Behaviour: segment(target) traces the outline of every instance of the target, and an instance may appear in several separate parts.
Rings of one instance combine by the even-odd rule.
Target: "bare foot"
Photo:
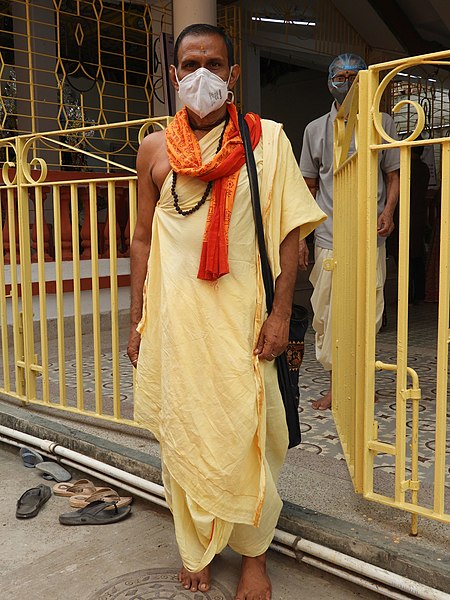
[[[207,592],[210,588],[210,569],[209,565],[200,571],[195,573],[189,571],[183,567],[179,570],[178,579],[181,583],[185,589],[189,590],[192,592],[200,591],[201,592]]]
[[[266,571],[266,554],[255,557],[242,557],[241,574],[240,580],[238,586],[234,600],[270,600],[272,590],[271,583]]]
[[[314,409],[323,411],[329,409],[331,409],[332,403],[332,397],[331,388],[327,393],[326,395],[312,403],[312,406]]]

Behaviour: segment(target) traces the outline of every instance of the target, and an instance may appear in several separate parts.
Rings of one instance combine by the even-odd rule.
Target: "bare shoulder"
[[[137,159],[137,167],[138,179],[142,180],[147,179],[149,184],[151,182],[159,192],[164,181],[170,171],[170,166],[167,154],[165,138],[165,132],[162,130],[150,134],[144,138],[139,149]]]
[[[163,130],[159,130],[150,134],[145,137],[140,145],[138,155],[145,156],[166,151],[165,134]]]

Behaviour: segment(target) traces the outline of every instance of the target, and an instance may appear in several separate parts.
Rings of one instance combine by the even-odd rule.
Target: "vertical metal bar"
[[[36,398],[36,373],[32,368],[34,361],[34,342],[32,288],[31,255],[29,215],[29,209],[28,188],[24,172],[25,148],[25,138],[19,137],[17,141],[17,185],[18,207],[19,238],[21,283],[20,287],[22,303],[23,325],[24,355],[26,389],[25,391],[27,400]]]
[[[347,274],[346,281],[351,282],[351,284],[346,291],[348,295],[351,308],[352,321],[349,335],[349,345],[347,348],[350,371],[350,376],[347,376],[347,386],[348,390],[346,398],[351,398],[353,402],[345,401],[346,409],[345,418],[350,427],[350,434],[354,457],[361,451],[361,445],[362,439],[360,436],[361,428],[357,426],[358,420],[358,397],[356,393],[356,383],[355,379],[356,371],[356,355],[354,351],[356,339],[356,320],[357,310],[356,297],[357,291],[356,284],[357,271],[354,267],[355,264],[351,257],[347,257]],[[347,201],[346,222],[345,220],[346,232],[346,236],[351,242],[351,247],[354,253],[356,250],[356,234],[353,224],[354,213],[357,196],[357,184],[358,180],[357,165],[357,155],[348,166],[346,170],[347,174],[346,189],[351,191]],[[343,320],[341,326],[346,322],[346,317],[343,313]],[[345,290],[346,284],[343,280],[342,284]],[[353,458],[354,466],[357,462],[357,459]]]
[[[33,54],[32,43],[31,22],[30,15],[30,4],[29,0],[26,0],[26,17],[27,39],[28,64],[29,82],[30,104],[32,131],[35,134],[37,130],[36,125],[35,102],[34,75],[33,63],[32,58]],[[33,150],[35,156],[35,146]]]
[[[92,289],[93,328],[94,346],[94,363],[95,385],[95,396],[96,414],[102,415],[102,385],[101,362],[100,316],[99,279],[98,248],[97,209],[97,190],[95,182],[90,181],[89,186],[90,224],[91,242]]]
[[[350,374],[347,378],[347,395],[344,400],[346,409],[344,418],[349,424],[349,437],[352,448],[354,466],[357,462],[356,455],[360,450],[360,428],[356,426],[358,415],[358,408],[359,402],[356,394],[355,377],[355,354],[354,350],[355,340],[355,320],[357,308],[356,303],[356,280],[357,272],[354,268],[354,264],[350,257],[346,257],[346,277],[342,284],[349,301],[349,306],[351,306],[352,322],[350,328],[347,349]],[[356,172],[357,166],[354,160],[346,166],[344,183],[345,187],[342,193],[346,195],[345,191],[349,189],[350,193],[346,202],[346,209],[345,232],[346,238],[350,240],[352,250],[355,251],[354,238],[355,234],[354,230],[351,226],[353,218],[356,197],[357,174]],[[341,327],[346,321],[344,313]],[[347,289],[345,281],[351,282]],[[349,396],[352,401],[348,401]]]
[[[59,380],[59,391],[60,397],[59,401],[62,406],[67,406],[66,379],[65,346],[64,317],[64,295],[63,284],[62,261],[61,234],[61,213],[60,208],[61,204],[60,193],[60,185],[54,185],[53,190],[54,235],[55,247],[55,269],[57,321]]]
[[[441,196],[440,262],[439,267],[439,297],[438,320],[437,355],[436,415],[434,493],[434,509],[436,513],[443,514],[445,509],[446,434],[446,420],[448,383],[449,337],[450,333],[449,328],[450,289],[449,280],[450,254],[450,167],[450,141],[444,141],[442,145],[442,156],[441,171],[442,175]]]
[[[129,121],[129,109],[128,90],[127,67],[127,54],[126,31],[126,18],[123,3],[121,7],[122,31],[122,64],[123,74],[124,82],[123,80],[124,92],[124,120]],[[128,135],[128,127],[127,129],[127,137]]]
[[[118,287],[117,264],[117,237],[116,200],[115,185],[113,181],[108,181],[108,208],[109,230],[110,254],[110,283],[111,305],[112,353],[113,383],[113,410],[115,418],[120,418],[120,376],[119,353],[119,335],[118,312]]]
[[[4,251],[3,228],[0,218],[0,319],[1,337],[2,357],[3,379],[3,388],[6,392],[10,391],[9,355],[8,342],[7,308],[7,303],[5,277]],[[0,209],[1,211],[2,203],[0,198]],[[2,192],[4,192],[6,188],[2,188]]]
[[[20,315],[18,285],[17,270],[17,242],[18,230],[16,233],[16,213],[14,189],[8,189],[8,216],[9,230],[10,252],[11,301],[13,324],[14,356],[15,366],[15,392],[22,397],[25,393],[25,381],[23,368],[18,366],[18,362],[23,360],[23,335],[22,324]],[[15,187],[16,195],[18,194],[18,187]]]
[[[42,369],[42,387],[43,401],[49,402],[48,359],[48,335],[47,331],[46,290],[45,255],[44,248],[43,219],[43,191],[41,186],[34,186],[35,202],[35,210],[38,260],[38,276],[39,298],[39,314],[41,357]]]
[[[76,372],[77,406],[78,410],[84,410],[84,395],[83,376],[82,353],[81,295],[80,282],[80,242],[78,194],[78,189],[76,184],[70,184],[71,204],[72,242],[73,268],[73,282],[74,304],[74,332],[75,338]]]
[[[412,388],[413,392],[412,397],[412,413],[411,448],[411,502],[416,505],[418,504],[419,478],[418,453],[419,453],[419,404],[421,396],[417,374],[411,369],[407,369],[412,378]],[[411,517],[411,535],[417,535],[418,531],[418,515],[412,512]]]
[[[396,393],[396,437],[395,444],[396,448],[395,471],[395,501],[404,503],[405,495],[406,437],[406,399],[405,395],[407,387],[408,337],[408,303],[409,281],[409,248],[410,226],[410,161],[411,152],[409,146],[402,146],[400,150],[400,188],[399,211],[399,248],[398,271],[397,362]]]
[[[370,292],[371,286],[375,287],[375,268],[376,260],[374,254],[376,250],[372,248],[376,229],[372,212],[376,205],[377,189],[378,158],[376,153],[370,150],[370,144],[376,141],[371,116],[372,99],[377,86],[376,73],[362,70],[359,74],[359,93],[358,108],[359,112],[357,186],[357,247],[356,267],[357,271],[356,294],[356,330],[355,353],[357,357],[355,368],[355,405],[355,429],[358,440],[356,452],[354,484],[356,491],[369,492],[373,490],[373,455],[367,451],[369,441],[372,439],[374,414],[371,370],[375,343],[373,330],[375,321],[375,307]]]

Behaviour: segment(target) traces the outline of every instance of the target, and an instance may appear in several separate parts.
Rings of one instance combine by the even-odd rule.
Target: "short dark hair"
[[[203,35],[216,35],[221,37],[226,45],[229,65],[230,68],[234,63],[234,50],[232,40],[222,28],[207,24],[192,24],[183,29],[177,38],[174,48],[174,66],[178,68],[178,58],[179,46],[184,38],[190,35],[196,36]]]

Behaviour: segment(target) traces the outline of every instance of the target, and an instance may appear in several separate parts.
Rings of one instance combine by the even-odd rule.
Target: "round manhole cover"
[[[194,593],[183,589],[178,579],[178,571],[171,569],[159,569],[142,570],[126,574],[116,578],[111,581],[99,591],[94,594],[89,600],[201,600],[232,600],[233,596],[222,584],[214,582],[208,592]]]

